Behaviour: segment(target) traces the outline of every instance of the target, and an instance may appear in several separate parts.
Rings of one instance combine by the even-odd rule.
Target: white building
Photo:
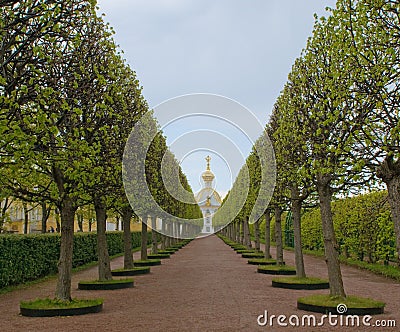
[[[204,221],[203,225],[202,234],[210,234],[214,233],[214,228],[212,223],[212,219],[213,215],[218,209],[221,205],[222,201],[219,194],[214,190],[213,185],[213,181],[215,177],[210,168],[210,163],[211,159],[208,155],[206,159],[207,163],[207,169],[202,174],[203,184],[203,188],[197,193],[196,197],[196,201],[200,208],[202,212]]]

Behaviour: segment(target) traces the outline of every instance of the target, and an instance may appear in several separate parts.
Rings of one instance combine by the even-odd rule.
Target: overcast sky
[[[143,93],[150,106],[154,107],[168,99],[191,93],[208,93],[221,95],[235,100],[253,112],[262,124],[266,124],[274,103],[286,80],[292,65],[305,46],[307,39],[311,34],[314,20],[313,14],[326,15],[325,6],[335,6],[335,0],[131,0],[98,0],[99,11],[106,14],[105,18],[116,31],[115,38],[128,62],[135,71],[143,87]],[[199,175],[194,179],[189,169],[184,170],[196,192]],[[219,189],[223,195],[229,188],[230,184],[220,182]],[[203,153],[198,159],[203,158]]]

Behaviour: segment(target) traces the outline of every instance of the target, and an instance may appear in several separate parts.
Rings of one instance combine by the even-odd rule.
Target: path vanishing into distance
[[[164,259],[161,266],[151,267],[151,274],[134,277],[136,287],[129,289],[106,291],[83,291],[76,288],[80,280],[97,279],[97,266],[75,273],[73,277],[73,298],[104,298],[103,312],[81,316],[40,318],[23,317],[19,315],[19,301],[53,296],[56,282],[55,278],[0,295],[0,308],[1,316],[0,331],[90,331],[236,331],[387,331],[398,331],[399,327],[393,328],[328,326],[304,327],[278,326],[276,319],[273,326],[259,326],[256,319],[267,310],[269,315],[300,316],[313,314],[296,309],[297,297],[328,292],[328,290],[317,290],[313,291],[281,289],[271,287],[272,276],[256,273],[257,267],[250,264],[215,235],[195,240],[168,259]],[[343,277],[347,293],[372,298],[386,302],[385,314],[374,316],[371,321],[395,319],[400,327],[400,283],[350,266],[342,266]],[[305,256],[307,275],[327,278],[326,265],[322,258]],[[294,254],[285,250],[285,262],[290,265],[294,263]],[[112,269],[123,267],[123,256],[112,261]],[[133,256],[138,259],[138,252]],[[321,314],[314,314],[319,319]]]

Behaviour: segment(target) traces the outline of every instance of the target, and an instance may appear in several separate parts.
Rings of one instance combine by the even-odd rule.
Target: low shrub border
[[[339,258],[340,262],[349,266],[356,267],[362,270],[366,270],[371,272],[377,275],[380,275],[395,280],[400,281],[400,269],[396,266],[386,265],[378,263],[372,263],[366,262],[344,257],[342,254]],[[303,249],[303,254],[321,258],[322,260],[324,257],[324,252],[320,250],[313,250]],[[290,247],[286,247],[283,249],[290,251],[294,251],[294,249]],[[265,244],[265,240],[261,238],[260,242]]]
[[[48,276],[53,275],[57,273],[57,265],[59,256],[60,238],[60,234],[35,234],[21,235],[1,235],[0,238],[0,289],[21,284]],[[96,233],[74,233],[73,268],[97,261],[97,238]],[[123,232],[107,232],[107,243],[109,250],[109,255],[112,256],[123,252]],[[132,232],[132,248],[140,247],[140,232]]]

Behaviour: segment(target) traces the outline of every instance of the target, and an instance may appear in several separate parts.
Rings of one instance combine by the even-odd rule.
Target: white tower
[[[196,196],[196,200],[202,212],[203,216],[203,225],[202,234],[210,234],[214,233],[214,228],[212,223],[212,219],[213,215],[218,209],[221,205],[222,201],[219,195],[213,188],[213,181],[215,177],[210,168],[211,156],[206,156],[207,166],[206,171],[202,172],[203,187],[200,191]]]

